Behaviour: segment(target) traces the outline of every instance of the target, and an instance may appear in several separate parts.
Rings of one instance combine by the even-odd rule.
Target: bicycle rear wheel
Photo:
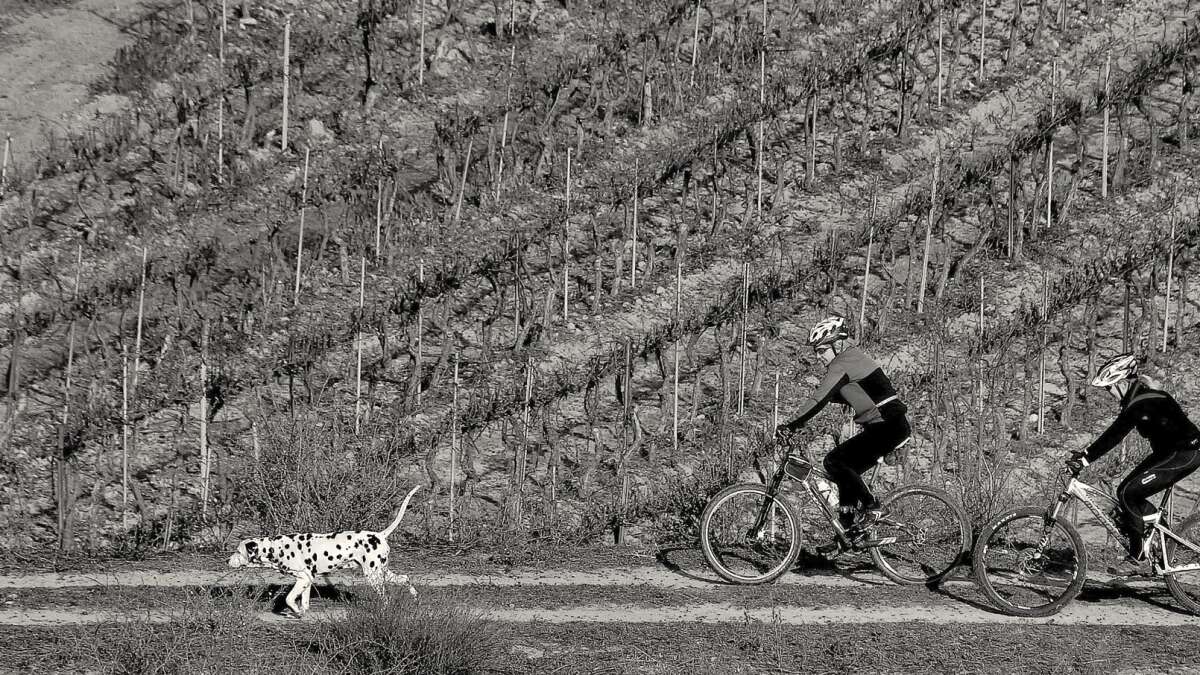
[[[701,546],[707,562],[718,575],[730,582],[740,584],[760,584],[773,581],[792,567],[800,550],[798,516],[780,496],[772,498],[763,484],[738,484],[722,490],[707,505],[701,517],[700,528]],[[761,527],[754,531],[755,522],[765,502],[768,513]]]
[[[938,582],[963,561],[971,543],[971,533],[969,521],[963,509],[941,490],[925,486],[901,487],[883,502],[883,512],[868,543],[871,556],[877,568],[892,581],[901,584],[932,584]]]
[[[1026,507],[1003,514],[989,523],[980,534],[973,551],[973,569],[977,581],[988,598],[1004,613],[1017,616],[1042,617],[1056,613],[1079,593],[1084,584],[1086,575],[1086,554],[1082,540],[1073,525],[1061,516],[1051,521],[1045,508]]]
[[[1166,574],[1165,579],[1168,588],[1173,597],[1189,612],[1200,615],[1200,569]],[[1166,542],[1166,558],[1171,568],[1191,565],[1200,566],[1200,553],[1167,537]],[[1178,527],[1173,530],[1176,535],[1194,544],[1200,541],[1200,512],[1185,519]]]

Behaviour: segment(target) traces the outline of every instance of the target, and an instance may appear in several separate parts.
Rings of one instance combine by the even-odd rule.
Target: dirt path
[[[680,606],[647,607],[636,605],[593,605],[551,609],[537,608],[481,608],[483,615],[492,620],[524,623],[536,621],[551,623],[587,622],[592,623],[713,623],[753,621],[791,625],[845,623],[1025,624],[1136,626],[1200,626],[1200,618],[1168,610],[1148,604],[1074,603],[1055,616],[1042,619],[1028,619],[1004,616],[965,604],[935,607],[920,605],[863,607],[855,606],[810,608],[790,607],[746,609],[729,604],[706,603]],[[57,609],[0,610],[0,625],[44,626],[93,623],[135,619],[163,622],[170,621],[171,614],[158,611],[120,613],[116,612]],[[287,622],[295,619],[267,612],[257,612],[262,621]],[[307,619],[338,616],[339,610],[312,609]]]
[[[0,29],[0,81],[5,85],[0,91],[0,149],[5,133],[12,136],[12,158],[18,166],[25,164],[34,149],[43,145],[43,128],[59,133],[76,128],[86,118],[117,111],[127,102],[120,96],[91,97],[88,86],[103,76],[118,49],[131,43],[134,37],[124,28],[155,4],[154,0],[80,0],[66,7],[25,16]]]
[[[891,604],[882,594],[878,605],[853,604],[826,606],[785,605],[775,608],[752,608],[697,598],[695,602],[651,606],[627,602],[582,604],[553,608],[498,606],[485,600],[473,604],[490,619],[512,622],[583,622],[610,623],[741,622],[749,619],[793,625],[839,623],[871,623],[1004,624],[1008,623],[1167,626],[1200,626],[1200,619],[1142,599],[1108,599],[1101,602],[1076,601],[1058,615],[1045,619],[1022,619],[1000,615],[968,602],[946,603],[943,598]],[[667,589],[721,589],[714,580],[657,567],[603,567],[589,571],[547,570],[478,575],[413,571],[413,581],[418,587],[437,588],[480,586],[527,587],[533,592],[540,587],[653,587]],[[103,574],[41,574],[0,576],[0,597],[6,590],[53,589],[92,589],[107,587],[239,586],[288,582],[288,578],[269,570],[184,570],[172,572],[128,571]],[[65,608],[15,608],[0,608],[0,625],[43,626],[137,619],[164,622],[171,618],[170,612],[149,608],[124,611]],[[829,572],[818,574],[791,574],[779,580],[776,585],[867,589],[889,583],[874,571],[841,575]],[[1153,579],[1120,580],[1092,579],[1093,584],[1142,588],[1157,587]],[[358,585],[362,580],[351,575],[331,575],[331,581]],[[314,608],[311,617],[336,616],[338,609]],[[262,621],[283,621],[289,619],[267,612],[257,612]],[[962,588],[972,583],[963,576],[947,583]]]
[[[480,575],[413,571],[408,572],[416,585],[440,587],[478,584],[499,586],[632,585],[648,585],[666,588],[711,588],[719,581],[709,573],[686,575],[659,567],[597,568],[591,571],[547,570]],[[0,575],[0,589],[59,588],[83,588],[125,586],[235,586],[286,581],[290,579],[272,570],[181,570],[173,572],[129,571],[107,573],[73,574],[44,573],[25,575]],[[849,577],[830,573],[809,575],[791,574],[776,582],[784,585],[865,586],[889,582],[875,572],[863,572]],[[329,577],[333,583],[361,584],[361,578],[351,574],[334,574]]]
[[[711,589],[723,583],[707,570],[680,572],[656,566],[599,568],[588,571],[568,570],[543,570],[475,575],[434,571],[406,570],[417,586],[437,587],[479,585],[503,586],[626,586],[643,585],[669,589]],[[234,586],[289,582],[290,578],[272,570],[261,569],[241,570],[217,570],[194,569],[166,572],[133,570],[116,572],[88,573],[40,573],[24,575],[0,575],[0,589],[132,587]],[[875,571],[857,571],[845,575],[832,572],[787,575],[772,583],[785,586],[866,587],[892,583]],[[332,584],[361,585],[361,577],[353,574],[331,574],[328,579]],[[1152,580],[1118,580],[1121,586],[1132,588],[1148,587],[1156,583]],[[1091,574],[1088,582],[1103,585],[1115,583],[1111,577],[1101,574]],[[951,576],[949,583],[970,583],[962,569]],[[399,572],[402,565],[394,565]]]

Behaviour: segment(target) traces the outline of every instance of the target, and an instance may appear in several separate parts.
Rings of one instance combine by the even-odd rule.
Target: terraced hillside
[[[146,17],[94,93],[128,96],[128,107],[11,164],[0,191],[0,242],[7,274],[0,288],[0,362],[6,365],[0,412],[0,535],[5,545],[137,550],[218,544],[243,531],[353,527],[385,519],[412,483],[426,483],[418,529],[426,541],[484,545],[497,539],[687,541],[705,497],[735,475],[760,465],[763,431],[793,411],[821,371],[802,341],[811,322],[833,311],[853,317],[858,340],[894,374],[919,434],[888,479],[917,477],[951,486],[978,519],[1011,502],[1043,494],[1066,452],[1097,432],[1112,410],[1081,385],[1098,358],[1129,347],[1151,358],[1151,371],[1195,411],[1198,286],[1191,279],[1200,233],[1192,78],[1200,51],[1200,7],[1188,0],[962,2],[921,0],[739,4],[727,2],[455,3],[376,1],[256,4],[256,25],[239,27],[235,10],[210,1],[166,6]],[[844,419],[832,412],[810,435],[818,454]]]

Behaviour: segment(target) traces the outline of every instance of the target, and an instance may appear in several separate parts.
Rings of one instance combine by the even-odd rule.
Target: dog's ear
[[[252,540],[248,540],[242,543],[248,560],[253,561],[257,559],[258,553],[258,543]]]

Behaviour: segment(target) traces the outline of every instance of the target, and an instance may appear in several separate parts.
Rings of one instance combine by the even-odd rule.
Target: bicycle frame
[[[825,471],[814,464],[802,453],[804,460],[810,465],[808,473],[800,482],[808,496],[817,504],[840,540],[849,545],[849,540],[837,514],[830,506],[817,487],[816,479],[820,478],[828,482],[833,482]],[[764,502],[750,531],[752,535],[759,533],[768,516],[768,509],[778,495],[784,479],[791,477],[786,473],[787,464],[793,453],[791,441],[784,441],[785,451],[768,485],[768,494],[771,499]],[[869,489],[873,487],[879,464],[883,462],[882,458],[872,468],[865,481]]]
[[[1073,498],[1084,504],[1109,533],[1120,540],[1126,536],[1112,519],[1108,517],[1108,510],[1123,508],[1115,498],[1104,491],[1081,481],[1073,474],[1068,474],[1067,484],[1064,489],[1048,512],[1047,525],[1058,517]],[[1171,498],[1173,489],[1168,489],[1163,493],[1159,506],[1160,518],[1150,535],[1151,542],[1157,534],[1158,540],[1158,554],[1161,559],[1152,562],[1158,574],[1166,574],[1191,571],[1200,571],[1200,564],[1196,564],[1173,567],[1168,563],[1166,550],[1167,536],[1179,544],[1200,554],[1200,546],[1177,535],[1165,524],[1171,521]],[[1048,528],[1046,534],[1040,543],[1039,550],[1049,544],[1050,531]]]

